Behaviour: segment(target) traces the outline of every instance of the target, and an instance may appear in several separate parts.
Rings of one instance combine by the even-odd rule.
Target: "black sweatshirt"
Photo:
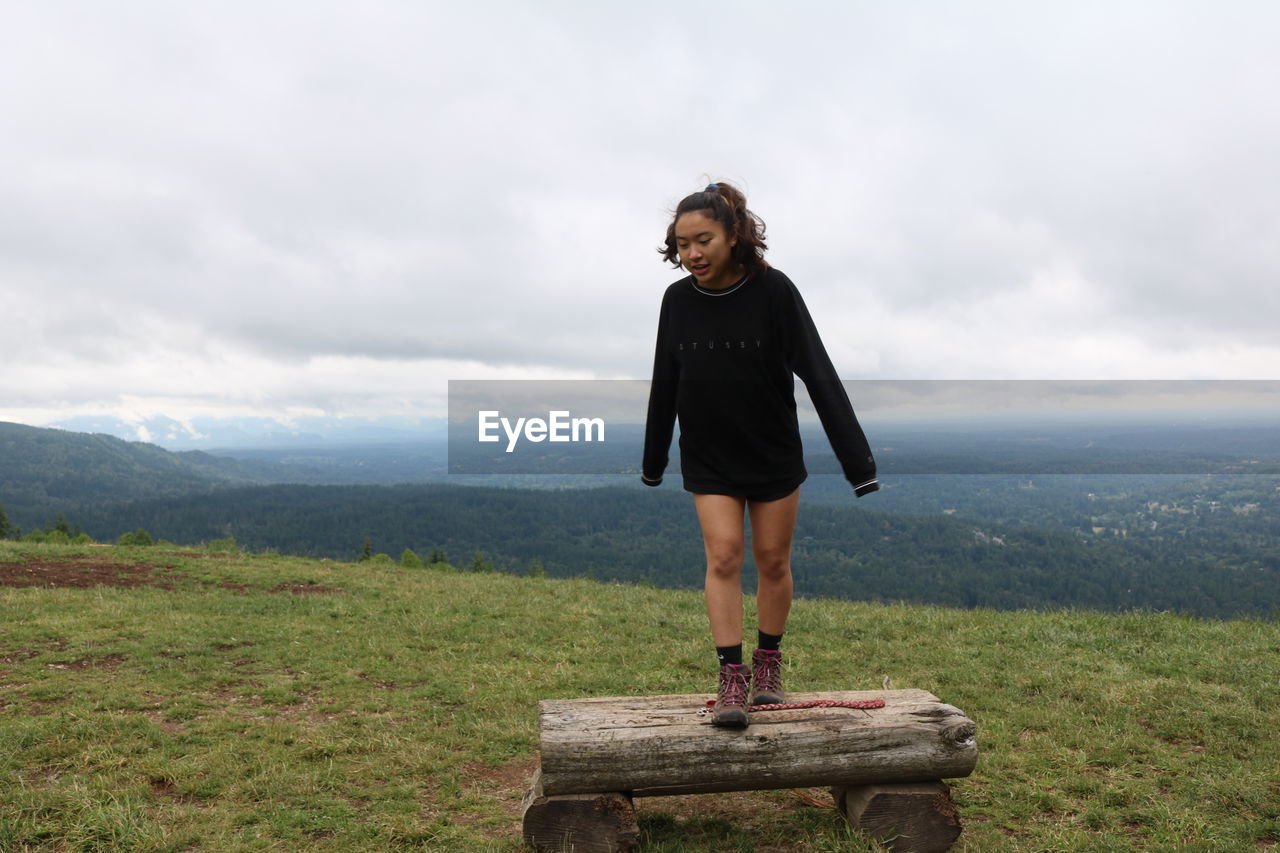
[[[810,315],[795,285],[781,272],[770,268],[752,273],[746,280],[723,290],[702,289],[690,275],[669,285],[662,301],[647,418],[642,477],[648,485],[658,485],[666,468],[675,419],[679,417],[681,465],[685,490],[697,493],[725,494],[768,500],[784,497],[806,479],[795,401],[793,373],[803,380],[841,467],[859,497],[879,488],[871,450]]]

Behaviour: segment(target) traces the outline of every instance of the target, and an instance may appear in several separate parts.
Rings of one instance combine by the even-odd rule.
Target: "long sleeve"
[[[778,309],[789,363],[794,373],[804,382],[834,452],[848,481],[853,486],[856,496],[860,497],[879,488],[875,463],[869,444],[857,419],[850,401],[827,353],[804,301],[792,282],[787,278]]]
[[[659,321],[647,415],[642,468],[642,480],[646,485],[657,486],[662,482],[664,472],[668,464],[669,454],[677,411],[677,393],[680,368],[668,340],[668,316],[669,294],[664,295]]]

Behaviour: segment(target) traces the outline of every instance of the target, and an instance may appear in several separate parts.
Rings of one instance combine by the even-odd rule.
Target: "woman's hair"
[[[737,237],[730,256],[750,271],[766,270],[769,266],[763,255],[768,247],[764,240],[766,228],[764,221],[747,208],[744,194],[728,183],[718,182],[708,185],[704,190],[690,194],[678,203],[666,233],[665,246],[658,249],[664,260],[679,268],[680,264],[675,232],[676,221],[685,213],[704,211],[711,218],[721,223],[730,239]]]

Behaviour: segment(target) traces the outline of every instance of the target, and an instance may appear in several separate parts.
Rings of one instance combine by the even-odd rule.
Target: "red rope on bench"
[[[747,708],[751,712],[760,712],[831,707],[865,710],[883,708],[886,704],[883,699],[871,699],[867,700],[813,700],[796,703],[782,703],[776,704],[754,705]],[[708,700],[705,705],[698,713],[704,715],[711,712],[715,704],[715,700]]]

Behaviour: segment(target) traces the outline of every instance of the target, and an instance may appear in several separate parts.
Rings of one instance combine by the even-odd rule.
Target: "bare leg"
[[[748,502],[752,535],[752,549],[758,572],[757,610],[759,628],[767,633],[780,635],[784,633],[793,597],[793,583],[791,569],[791,550],[798,510],[799,488],[783,499],[766,502]]]
[[[745,528],[744,517],[746,499],[724,495],[694,494],[694,500],[703,535],[707,561],[705,588],[706,606],[715,646],[730,646],[742,643],[743,625],[743,609],[741,583],[741,573],[745,552]]]

